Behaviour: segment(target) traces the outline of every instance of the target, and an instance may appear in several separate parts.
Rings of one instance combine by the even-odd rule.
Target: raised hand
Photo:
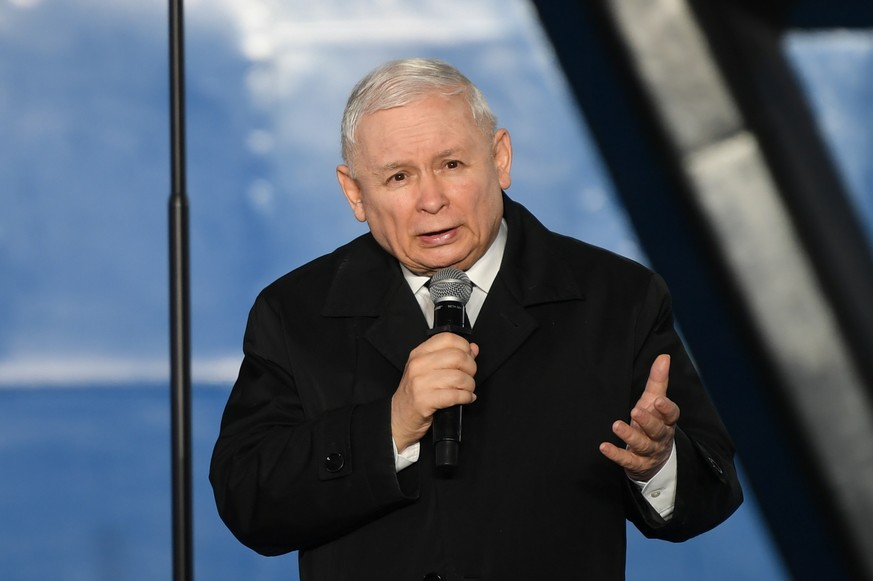
[[[676,423],[679,419],[680,411],[677,405],[666,396],[669,380],[670,355],[662,354],[657,357],[652,366],[644,392],[630,413],[631,420],[630,424],[620,420],[615,421],[612,426],[612,430],[626,445],[625,450],[605,441],[600,446],[600,451],[608,458],[622,467],[631,479],[639,481],[648,481],[659,471],[668,460],[672,450]]]

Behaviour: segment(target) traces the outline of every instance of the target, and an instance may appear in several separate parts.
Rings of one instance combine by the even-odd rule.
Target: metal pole
[[[193,579],[191,465],[190,396],[191,392],[190,367],[190,340],[188,210],[185,173],[185,134],[183,0],[169,0],[171,156],[171,193],[169,201],[169,235],[170,291],[171,407],[173,574],[174,581],[189,581]]]

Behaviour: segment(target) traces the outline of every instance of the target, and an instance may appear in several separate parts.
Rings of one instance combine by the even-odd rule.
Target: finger
[[[473,392],[476,387],[474,376],[463,369],[446,369],[444,370],[437,370],[429,377],[432,382],[432,387],[437,391],[452,391]]]
[[[652,418],[657,421],[667,425],[672,426],[676,424],[680,416],[680,411],[678,405],[667,397],[660,397],[654,401],[652,407],[645,407],[637,406],[631,410],[630,414],[632,421],[631,423],[640,422],[640,418]]]
[[[430,337],[413,350],[422,353],[428,353],[448,348],[454,348],[466,351],[471,351],[471,344],[465,339],[459,335],[451,333],[439,333]]]
[[[434,410],[449,407],[456,405],[464,405],[474,403],[478,397],[475,393],[475,384],[471,383],[452,387],[447,387],[433,391],[434,403]]]
[[[609,442],[600,443],[599,451],[607,458],[628,472],[633,473],[637,473],[642,471],[647,467],[645,462],[638,456],[624,449],[620,448]]]
[[[649,480],[643,476],[652,474],[652,470],[661,467],[669,456],[673,441],[673,430],[669,429],[663,433],[663,439],[651,439],[640,430],[632,427],[621,421],[616,421],[613,425],[613,431],[626,445],[623,450],[607,442],[602,443],[600,448],[602,453],[634,475],[633,477],[638,480]]]
[[[470,376],[474,376],[477,369],[477,364],[472,354],[468,351],[464,351],[457,349],[444,349],[430,355],[424,363],[431,370],[436,373],[453,370],[461,371]]]
[[[670,355],[666,354],[661,354],[656,359],[652,365],[647,383],[645,388],[644,395],[647,394],[651,397],[666,396],[669,380]]]
[[[632,428],[637,430],[645,437],[650,440],[657,442],[672,438],[674,427],[670,424],[666,423],[661,417],[646,410],[635,410],[631,413],[634,420]]]
[[[655,409],[665,424],[672,426],[678,422],[680,415],[680,409],[676,403],[666,397],[656,399],[655,404]]]
[[[622,421],[616,421],[612,427],[612,432],[623,441],[630,452],[642,456],[649,456],[657,452],[657,443],[638,427],[633,427]]]
[[[431,346],[419,346],[411,355],[406,367],[412,375],[425,375],[440,371],[457,369],[471,376],[475,375],[477,367],[475,356],[477,351],[465,342],[461,344],[450,344],[435,349]]]
[[[399,412],[406,413],[412,413],[421,420],[428,418],[437,410],[460,404],[471,404],[478,398],[475,394],[475,381],[470,375],[456,370],[445,370],[439,373],[427,375],[415,379],[412,385],[407,389],[399,389],[395,395],[394,402]]]
[[[626,456],[627,456],[626,451],[608,442],[604,442],[600,444],[599,449],[602,454],[612,461],[624,467],[625,462],[627,462]]]
[[[435,368],[427,366],[423,368],[411,363],[407,367],[395,394],[404,408],[408,407],[417,410],[421,416],[427,417],[436,409],[440,409],[458,403],[470,403],[475,400],[474,392],[476,386],[474,377],[475,371],[475,363],[471,364],[471,369],[457,368]]]

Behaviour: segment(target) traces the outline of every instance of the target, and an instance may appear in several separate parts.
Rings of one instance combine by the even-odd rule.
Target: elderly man
[[[644,267],[587,244],[549,232],[524,208],[507,197],[513,151],[508,131],[500,129],[481,92],[456,69],[438,60],[413,59],[386,63],[358,82],[348,102],[342,124],[343,164],[336,169],[339,183],[356,218],[367,223],[371,232],[277,280],[259,295],[249,317],[241,369],[225,411],[210,474],[221,518],[243,543],[266,555],[298,550],[302,581],[390,580],[624,579],[626,518],[648,536],[681,542],[727,519],[743,499],[733,463],[733,447],[673,327],[669,296],[662,280]],[[451,333],[428,334],[434,314],[427,283],[434,273],[449,266],[465,271],[473,285],[467,308],[473,338]],[[463,436],[456,468],[449,473],[436,468],[429,436],[436,412],[463,405]]]

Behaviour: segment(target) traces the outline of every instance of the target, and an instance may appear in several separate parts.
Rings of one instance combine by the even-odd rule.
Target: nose
[[[447,198],[443,190],[443,185],[438,177],[432,172],[428,171],[422,173],[420,179],[418,195],[418,210],[433,214],[438,213],[447,203]]]

